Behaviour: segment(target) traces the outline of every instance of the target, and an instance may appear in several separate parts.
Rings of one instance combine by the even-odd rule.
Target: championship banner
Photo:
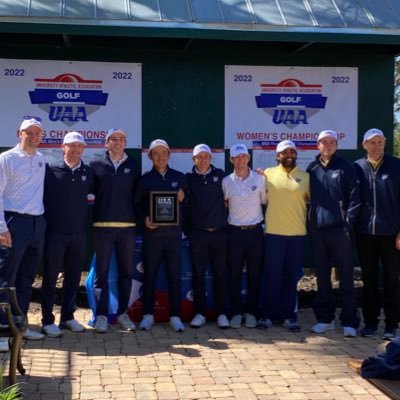
[[[89,149],[104,149],[105,137],[108,128],[120,128],[128,133],[128,148],[141,148],[141,143],[142,91],[141,64],[124,63],[29,60],[0,59],[0,88],[1,92],[0,105],[2,112],[2,134],[0,140],[0,147],[12,147],[17,143],[16,133],[24,116],[33,116],[41,118],[45,133],[41,147],[47,149],[59,149],[66,133],[70,131],[79,131],[84,137]]]
[[[225,70],[225,146],[228,148],[236,143],[243,143],[252,148],[256,141],[258,145],[261,141],[272,148],[283,139],[301,143],[302,150],[315,149],[316,141],[319,132],[328,129],[338,132],[340,149],[357,149],[357,125],[358,69],[346,67],[290,67],[244,66],[226,65]]]

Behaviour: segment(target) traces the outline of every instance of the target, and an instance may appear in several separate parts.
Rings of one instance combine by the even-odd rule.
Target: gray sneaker
[[[95,331],[98,333],[104,333],[108,332],[108,321],[106,316],[102,315],[98,315],[97,318],[95,325]]]
[[[183,332],[185,331],[185,327],[180,318],[181,317],[175,316],[171,316],[170,319],[170,323],[169,323],[174,332]]]
[[[122,329],[126,331],[134,331],[136,328],[135,324],[132,322],[127,313],[122,313],[124,314],[120,314],[117,318],[117,320]]]
[[[250,328],[255,328],[257,324],[257,321],[254,315],[249,313],[246,313],[245,316],[245,327]]]
[[[55,324],[47,324],[49,325],[44,325],[42,330],[47,336],[53,338],[57,338],[62,336],[62,332],[59,327]]]
[[[243,318],[241,314],[236,314],[238,315],[234,315],[230,321],[230,327],[236,329],[240,328],[241,327],[242,319]]]
[[[28,327],[22,335],[24,339],[31,340],[40,340],[44,338],[44,334],[41,333],[30,329]]]
[[[217,319],[217,324],[219,328],[224,329],[230,328],[230,324],[228,319],[225,314],[220,314]]]
[[[145,314],[143,317],[143,318],[139,325],[139,329],[142,330],[151,330],[151,329],[154,324],[154,318],[152,314]]]

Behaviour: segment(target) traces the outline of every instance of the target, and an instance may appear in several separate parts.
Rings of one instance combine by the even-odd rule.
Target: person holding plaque
[[[230,271],[231,311],[232,317],[230,323],[230,328],[241,328],[243,316],[245,317],[245,326],[252,329],[257,325],[256,315],[258,311],[260,275],[263,263],[263,234],[262,223],[264,219],[262,205],[266,203],[266,186],[264,177],[252,171],[248,166],[250,158],[247,148],[244,144],[234,144],[230,150],[230,160],[234,167],[233,173],[223,179],[222,186],[225,200],[229,209],[228,224],[228,263]],[[242,280],[244,264],[246,265],[247,279],[247,305],[243,305],[242,292]]]
[[[168,163],[170,156],[170,151],[167,142],[161,139],[157,139],[151,142],[148,155],[154,167],[140,178],[135,200],[138,210],[144,219],[145,227],[143,238],[144,279],[143,284],[143,318],[138,327],[143,330],[150,330],[154,323],[153,309],[155,300],[156,280],[161,263],[164,262],[169,288],[169,303],[170,325],[175,332],[182,332],[186,329],[180,318],[180,288],[182,257],[182,250],[181,239],[182,233],[180,217],[180,203],[184,200],[186,187],[185,175],[169,167]]]
[[[215,304],[218,316],[217,325],[221,328],[229,328],[229,321],[227,317],[228,307],[228,289],[226,281],[228,275],[227,264],[227,209],[224,203],[224,195],[222,189],[222,180],[226,175],[224,171],[211,165],[212,155],[210,147],[205,144],[199,144],[193,148],[193,157],[194,165],[191,173],[186,174],[188,185],[188,203],[191,219],[190,246],[194,303],[195,315],[190,324],[193,328],[198,328],[205,324],[206,291],[205,282],[207,267],[210,262],[213,277]]]
[[[132,283],[132,266],[136,241],[135,228],[134,195],[139,174],[139,169],[136,161],[125,153],[126,143],[126,134],[123,130],[113,128],[107,131],[106,140],[106,152],[92,161],[91,166],[94,173],[94,183],[95,200],[93,212],[93,238],[96,257],[96,272],[94,290],[97,302],[96,312],[97,316],[95,327],[96,332],[103,333],[108,331],[107,315],[108,311],[108,277],[112,253],[115,251],[118,271],[118,315],[117,320],[123,330],[131,331],[135,329],[135,325],[130,319],[127,312]]]

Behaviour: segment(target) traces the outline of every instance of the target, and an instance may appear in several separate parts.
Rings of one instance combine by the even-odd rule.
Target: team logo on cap
[[[64,73],[53,78],[35,78],[35,89],[29,92],[30,99],[32,104],[37,105],[48,114],[50,121],[61,121],[69,127],[81,121],[88,122],[88,117],[99,109],[107,104],[108,97],[108,93],[104,93],[102,89],[103,84],[103,80],[86,80],[75,74]]]
[[[320,111],[325,108],[327,99],[322,93],[323,88],[321,84],[306,84],[297,79],[289,78],[282,81],[276,84],[264,83],[261,84],[261,94],[255,97],[256,101],[257,107],[263,109],[267,114],[271,116],[274,124],[282,124],[291,129],[302,124],[309,124],[308,120]]]

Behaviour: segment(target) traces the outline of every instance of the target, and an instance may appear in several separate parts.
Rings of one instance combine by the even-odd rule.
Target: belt
[[[252,230],[257,228],[262,224],[260,223],[252,225],[241,225],[243,226],[230,225],[233,226],[235,228],[242,230]]]
[[[16,216],[24,218],[33,218],[42,217],[43,215],[44,214],[39,215],[35,215],[20,213],[13,211],[4,211],[4,214],[6,214],[10,216]]]

